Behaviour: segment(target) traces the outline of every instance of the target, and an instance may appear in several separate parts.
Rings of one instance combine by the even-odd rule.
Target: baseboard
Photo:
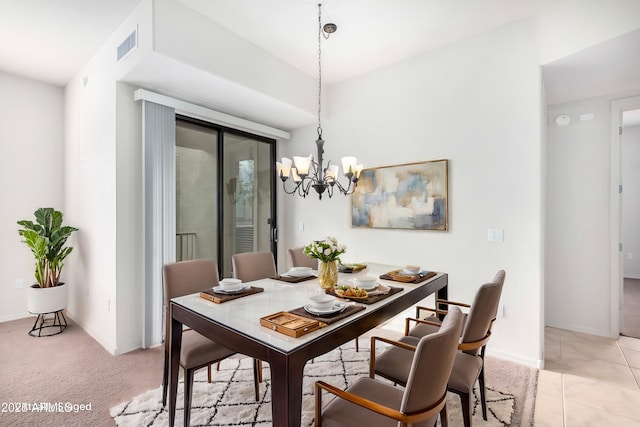
[[[73,316],[67,309],[64,314],[70,318],[79,326],[90,336],[97,342],[107,351],[113,355],[117,355],[117,348],[110,345],[96,332]]]
[[[16,320],[35,316],[28,312],[24,312],[24,313],[13,314],[0,317],[0,323]]]
[[[492,348],[487,350],[487,356],[503,360],[512,362],[529,367],[535,369],[541,369],[544,361],[539,359],[532,359],[524,358],[518,355]]]

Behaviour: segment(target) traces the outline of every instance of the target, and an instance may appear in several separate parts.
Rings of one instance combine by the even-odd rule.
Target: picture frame
[[[360,175],[357,188],[351,197],[351,214],[352,228],[370,228],[449,231],[448,188],[448,159],[436,160],[364,169]]]

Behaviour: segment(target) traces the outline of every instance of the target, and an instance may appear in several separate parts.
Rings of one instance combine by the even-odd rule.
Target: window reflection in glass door
[[[259,251],[272,251],[277,260],[274,241],[275,207],[274,183],[275,145],[273,140],[242,133],[180,116],[176,124],[176,260],[211,258],[217,260],[221,277],[232,277],[231,256],[236,253]]]

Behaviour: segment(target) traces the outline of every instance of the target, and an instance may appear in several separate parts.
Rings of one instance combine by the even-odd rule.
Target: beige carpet
[[[35,317],[0,323],[0,402],[18,404],[22,409],[26,404],[28,412],[0,412],[0,426],[32,427],[37,426],[114,426],[113,420],[109,415],[109,408],[132,396],[161,384],[163,350],[160,346],[149,350],[139,350],[118,356],[111,355],[81,328],[67,317],[70,326],[61,334],[50,337],[33,338],[27,334],[34,322]],[[53,412],[39,411],[40,407],[48,407],[54,402]],[[57,410],[58,403],[71,405],[68,413],[64,408]],[[90,410],[80,410],[80,404],[91,404]]]
[[[219,372],[214,372],[212,384],[206,383],[206,371],[202,370],[196,374],[191,413],[191,424],[199,426],[245,426],[266,427],[271,425],[271,403],[269,381],[269,370],[265,368],[265,381],[261,386],[261,399],[257,403],[254,399],[251,358],[234,358],[223,361]],[[369,350],[361,343],[361,351],[356,353],[353,341],[306,364],[303,392],[302,426],[312,426],[314,414],[313,383],[320,378],[343,389],[360,377],[368,375]],[[492,387],[487,390],[488,402],[488,419],[486,423],[482,418],[479,400],[476,395],[473,425],[487,427],[531,425],[530,416],[523,420],[521,410],[515,414],[517,400],[534,400],[533,395],[526,396],[524,384],[535,387],[536,370],[528,370],[520,372],[516,369],[509,374],[509,381],[518,380],[518,384],[510,385],[514,390],[518,389],[521,394],[518,398],[512,393]],[[148,391],[110,409],[117,425],[121,427],[156,426],[168,426],[168,415],[161,403],[161,387]],[[453,393],[448,395],[448,416],[450,426],[463,425],[459,397]],[[183,424],[182,384],[180,384],[177,402],[176,425]],[[506,368],[505,362],[500,362],[500,370]]]
[[[162,347],[145,350],[139,350],[118,356],[111,355],[78,326],[71,321],[69,326],[62,334],[51,337],[35,338],[26,335],[36,318],[28,318],[0,323],[0,403],[68,403],[75,405],[91,403],[91,410],[73,412],[0,412],[0,426],[114,426],[114,421],[109,413],[109,409],[146,391],[156,388],[161,384],[163,356]],[[512,425],[532,425],[536,383],[536,371],[523,366],[487,357],[487,386],[515,396]],[[375,330],[376,335],[384,330]],[[368,340],[360,339],[361,344]]]

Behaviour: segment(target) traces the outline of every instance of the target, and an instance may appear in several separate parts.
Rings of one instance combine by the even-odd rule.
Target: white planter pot
[[[63,309],[67,307],[68,297],[68,288],[64,283],[55,287],[41,288],[37,285],[33,285],[27,289],[27,308],[30,313],[35,314],[52,313]]]

